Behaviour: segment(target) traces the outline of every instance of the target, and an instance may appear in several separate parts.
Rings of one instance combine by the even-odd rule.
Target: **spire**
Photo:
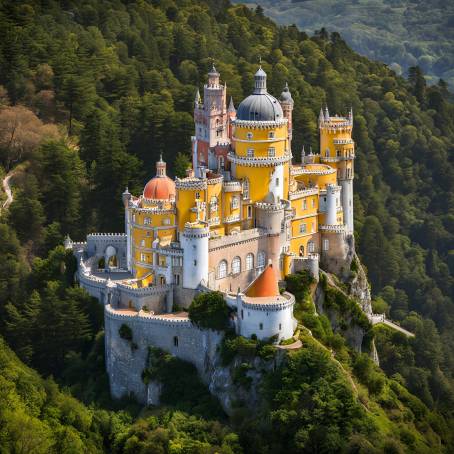
[[[323,109],[321,106],[319,116],[318,121],[319,119],[319,124],[323,122],[324,120],[324,116]]]
[[[230,97],[230,100],[228,108],[228,112],[234,112],[236,111],[234,106],[233,99],[234,98]]]
[[[305,149],[304,145],[303,145],[301,153],[301,163],[304,164],[305,162],[305,158],[306,152],[305,154]]]
[[[330,117],[327,105],[325,105],[325,121],[329,121]]]
[[[195,98],[194,103],[197,108],[198,106],[202,102],[199,90],[198,88],[195,95]]]
[[[353,125],[353,110],[351,106],[348,116],[348,119],[351,125],[352,123]]]
[[[265,72],[260,65],[259,69],[258,70],[255,74],[254,76],[255,84],[254,94],[263,94],[267,93],[266,80],[267,76]]]

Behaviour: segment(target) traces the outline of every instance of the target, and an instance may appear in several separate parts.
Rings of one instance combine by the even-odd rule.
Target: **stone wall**
[[[211,374],[217,347],[221,341],[223,334],[208,330],[199,330],[188,320],[174,320],[163,317],[150,317],[134,315],[123,315],[114,311],[108,304],[105,308],[105,332],[106,366],[109,379],[111,393],[114,398],[120,398],[125,395],[133,394],[139,402],[145,404],[155,402],[157,397],[154,389],[149,390],[142,380],[142,373],[146,365],[149,346],[155,346],[195,365],[202,379],[207,383]],[[131,328],[133,335],[132,343],[119,336],[119,329],[123,323]]]

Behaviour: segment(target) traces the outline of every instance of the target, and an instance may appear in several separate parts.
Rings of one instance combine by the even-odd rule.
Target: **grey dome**
[[[274,121],[283,119],[283,110],[278,100],[268,93],[266,87],[266,74],[260,66],[254,77],[255,81],[255,87],[253,94],[244,99],[240,104],[237,111],[237,120],[258,121]]]
[[[258,121],[272,121],[281,120],[283,117],[283,111],[281,105],[273,96],[267,93],[261,94],[252,94],[242,101],[239,106],[237,112],[237,119],[241,120]]]

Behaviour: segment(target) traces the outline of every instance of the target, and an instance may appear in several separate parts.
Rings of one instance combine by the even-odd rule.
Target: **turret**
[[[294,104],[287,82],[280,96],[280,103],[282,107],[283,111],[284,118],[288,118],[288,125],[289,145],[289,149],[291,149],[292,131],[292,113]]]
[[[209,73],[208,74],[208,85],[211,87],[218,86],[219,84],[220,73],[218,72],[213,64],[211,69]]]
[[[122,195],[122,198],[125,209],[125,215],[124,219],[125,225],[125,231],[127,239],[126,256],[127,268],[131,271],[132,252],[131,229],[130,209],[129,206],[132,196],[127,187],[126,188]]]
[[[196,289],[203,282],[206,286],[208,282],[208,265],[209,261],[208,248],[208,244],[210,233],[210,228],[198,223],[187,223],[181,236],[181,243],[183,250],[183,288]]]

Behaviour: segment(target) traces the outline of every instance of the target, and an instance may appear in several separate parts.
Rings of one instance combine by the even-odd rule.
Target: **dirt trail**
[[[7,197],[6,202],[5,200],[0,208],[0,214],[10,206],[13,201],[13,196],[11,188],[10,183],[11,178],[13,177],[15,173],[15,169],[11,171],[5,176],[5,177],[2,182],[2,186],[4,191],[5,192]]]

